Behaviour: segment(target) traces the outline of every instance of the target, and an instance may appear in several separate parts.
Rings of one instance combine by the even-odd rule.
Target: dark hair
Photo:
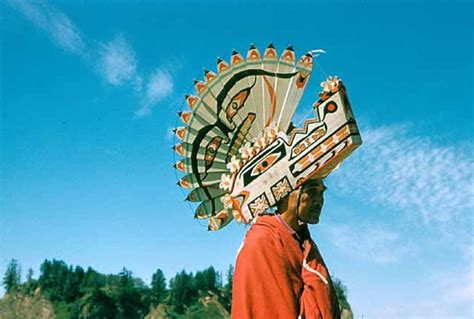
[[[322,179],[310,179],[303,184],[298,188],[289,193],[279,201],[275,204],[275,206],[278,212],[284,211],[287,209],[288,205],[288,201],[291,194],[296,191],[300,191],[298,192],[304,191],[304,189],[310,186],[315,182],[319,182],[320,181],[324,184],[324,180]]]

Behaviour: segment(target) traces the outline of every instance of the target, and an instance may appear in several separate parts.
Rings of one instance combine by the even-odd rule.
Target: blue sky
[[[47,2],[1,1],[1,165],[0,274],[10,259],[17,258],[25,269],[32,267],[36,272],[44,258],[55,258],[114,274],[124,266],[148,282],[156,268],[161,268],[169,278],[183,268],[194,271],[212,265],[224,271],[234,260],[246,228],[234,224],[216,233],[207,232],[205,226],[192,219],[193,213],[175,183],[171,129],[176,126],[176,111],[184,108],[183,94],[192,92],[192,78],[202,78],[203,66],[215,70],[215,57],[228,58],[234,47],[244,54],[252,41],[262,50],[272,41],[280,52],[291,43],[299,56],[312,49],[323,48],[328,52],[317,60],[326,72],[344,79],[361,129],[364,145],[327,179],[328,189],[321,224],[310,227],[332,273],[349,287],[349,300],[357,317],[474,317],[473,232],[473,63],[473,5],[467,1],[387,1],[281,2],[245,1],[220,3],[216,1],[154,2]],[[324,75],[316,69],[295,117],[301,118],[315,98]]]

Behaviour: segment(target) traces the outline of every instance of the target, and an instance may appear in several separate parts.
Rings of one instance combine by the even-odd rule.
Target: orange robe
[[[293,319],[340,318],[339,307],[334,289],[328,272],[316,245],[310,238],[307,228],[303,230],[303,236],[307,239],[302,239],[278,216],[260,216],[247,233],[237,258],[233,280],[232,319],[272,319],[276,318]]]

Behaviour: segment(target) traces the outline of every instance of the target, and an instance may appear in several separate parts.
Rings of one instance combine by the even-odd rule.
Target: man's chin
[[[318,224],[319,222],[319,212],[318,215],[316,217],[310,218],[308,219],[307,223],[310,224]]]

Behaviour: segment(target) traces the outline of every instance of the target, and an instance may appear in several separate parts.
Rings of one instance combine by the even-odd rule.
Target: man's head
[[[326,188],[322,180],[318,179],[313,180],[309,180],[299,188],[291,193],[277,204],[277,208],[280,213],[290,220],[299,223],[318,224],[324,201],[323,194]]]

